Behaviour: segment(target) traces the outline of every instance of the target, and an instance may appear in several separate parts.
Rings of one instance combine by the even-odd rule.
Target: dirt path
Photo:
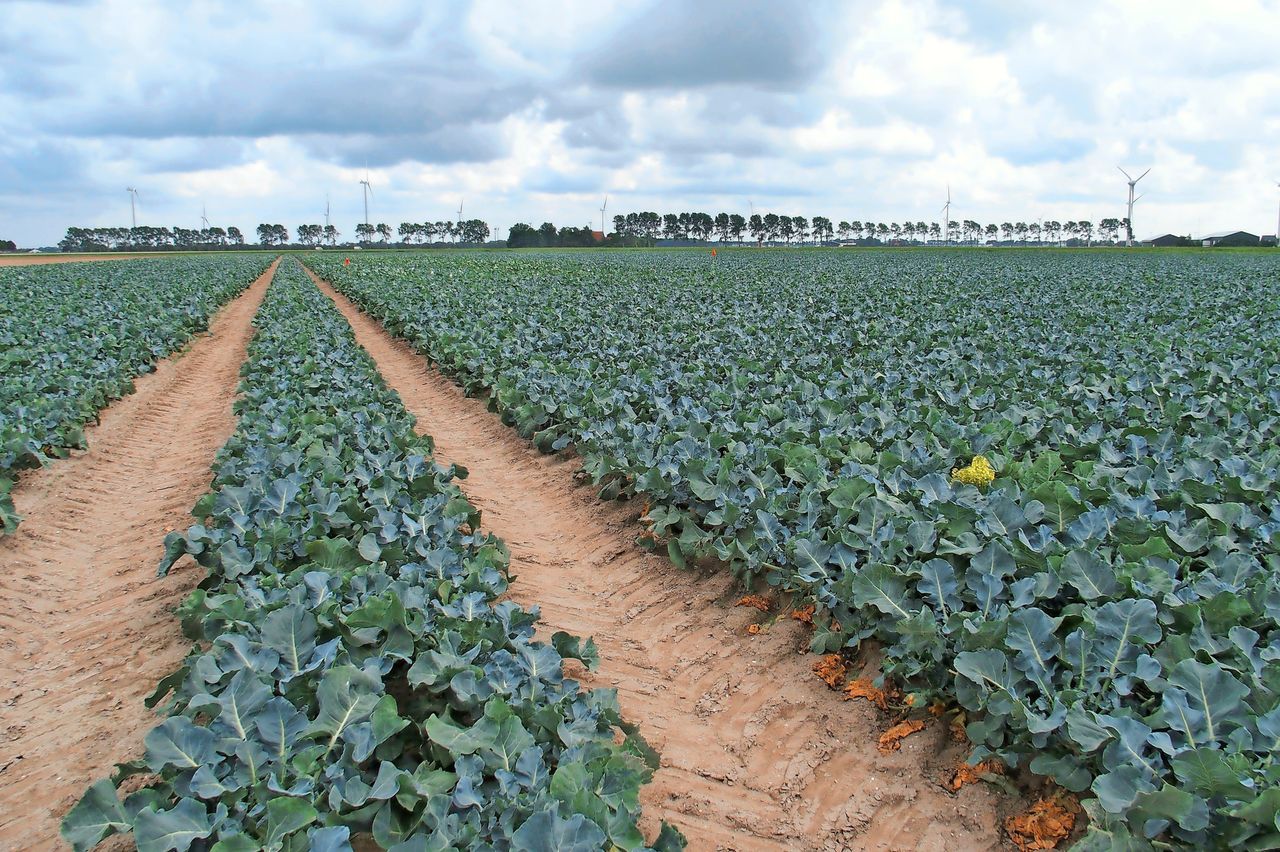
[[[383,376],[418,419],[418,429],[433,436],[439,458],[470,470],[461,487],[483,512],[484,526],[505,540],[512,552],[513,599],[542,608],[544,636],[559,628],[596,639],[602,666],[580,678],[589,686],[618,688],[623,711],[662,753],[662,768],[642,794],[647,819],[664,818],[683,829],[693,850],[838,849],[970,850],[1000,848],[998,799],[979,784],[952,795],[939,786],[960,756],[938,723],[904,741],[902,751],[881,755],[875,744],[886,723],[864,701],[844,702],[813,675],[805,626],[786,618],[756,637],[745,633],[756,611],[732,605],[739,595],[728,572],[688,573],[633,543],[639,532],[634,504],[598,502],[592,490],[574,483],[578,461],[543,455],[416,354],[318,278],[353,326],[358,340],[374,357]]]
[[[156,371],[137,380],[135,392],[105,409],[99,425],[88,430],[89,450],[22,476],[12,494],[23,521],[16,534],[0,541],[0,849],[55,848],[59,820],[92,781],[109,775],[114,764],[140,755],[142,736],[158,719],[142,705],[159,680],[173,670],[189,648],[172,611],[200,578],[195,570],[180,571],[161,581],[155,575],[166,531],[188,525],[191,506],[209,486],[213,456],[234,430],[232,405],[255,314],[275,268],[274,263],[260,279],[213,318],[209,334],[196,338],[183,353],[161,362]]]
[[[129,254],[97,253],[90,254],[72,254],[68,255],[54,254],[30,254],[0,255],[0,267],[7,266],[20,266],[89,261],[131,259],[149,256],[155,256],[138,253]]]

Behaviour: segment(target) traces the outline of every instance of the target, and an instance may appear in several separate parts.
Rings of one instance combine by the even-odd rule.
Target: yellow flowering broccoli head
[[[995,471],[986,457],[981,455],[976,455],[968,466],[951,470],[953,481],[976,486],[984,486],[990,484],[995,479]]]

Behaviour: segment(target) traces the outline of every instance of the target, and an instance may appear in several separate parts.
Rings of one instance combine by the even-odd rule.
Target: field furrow
[[[254,317],[276,265],[214,317],[209,334],[197,338],[185,352],[160,362],[155,372],[137,379],[135,392],[103,410],[100,424],[89,429],[89,450],[23,476],[12,495],[24,522],[17,534],[0,540],[0,781],[0,849],[56,848],[59,820],[91,780],[110,773],[113,764],[138,755],[142,734],[156,722],[142,701],[188,650],[172,611],[199,579],[197,571],[185,571],[160,583],[154,576],[165,533],[188,522],[191,504],[207,489],[214,454],[235,428],[232,404]]]
[[[577,461],[543,455],[397,339],[325,283],[315,279],[355,328],[356,338],[373,356],[384,378],[418,420],[417,429],[434,437],[438,460],[467,467],[470,475],[459,485],[482,511],[484,528],[506,540],[512,555],[512,599],[541,608],[540,636],[559,629],[593,637],[600,650],[600,669],[574,673],[588,686],[617,688],[624,713],[662,753],[662,768],[641,795],[651,830],[663,818],[685,831],[692,849],[986,849],[1000,847],[998,798],[978,784],[952,796],[940,784],[961,756],[938,724],[905,741],[901,751],[882,755],[875,744],[886,723],[864,702],[845,702],[813,676],[804,626],[785,618],[757,636],[745,632],[761,613],[734,605],[736,583],[729,574],[683,571],[634,543],[640,531],[633,503],[598,502],[593,490],[579,486]]]

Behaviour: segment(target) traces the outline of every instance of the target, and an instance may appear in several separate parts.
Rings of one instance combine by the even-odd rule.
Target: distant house
[[[597,230],[592,230],[591,233],[593,239],[597,242],[603,242],[605,239],[605,235],[603,231]]]
[[[1206,235],[1201,238],[1201,244],[1205,247],[1228,247],[1259,246],[1260,238],[1256,235],[1243,231],[1230,231]]]
[[[1189,238],[1185,238],[1174,234],[1164,234],[1142,242],[1143,245],[1155,247],[1174,247],[1185,244],[1190,244]]]

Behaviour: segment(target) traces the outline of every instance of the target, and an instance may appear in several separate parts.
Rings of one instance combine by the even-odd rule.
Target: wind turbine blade
[[[1139,181],[1148,174],[1151,170],[1151,168],[1148,168],[1147,170],[1142,173],[1143,174],[1139,176],[1135,182]]]
[[[1131,176],[1122,168],[1118,166],[1117,165],[1118,170],[1120,170],[1128,180],[1132,180]]]

